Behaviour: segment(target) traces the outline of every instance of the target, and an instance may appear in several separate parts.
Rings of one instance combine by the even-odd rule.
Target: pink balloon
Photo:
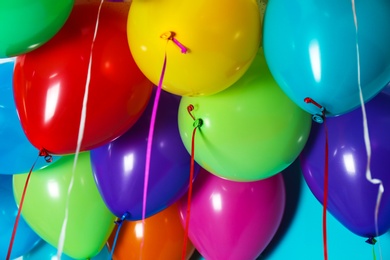
[[[255,259],[260,255],[272,239],[280,225],[285,206],[285,187],[282,175],[278,174],[263,180],[252,182],[237,182],[226,180],[211,174],[202,168],[194,183],[192,196],[190,218],[188,235],[195,247],[204,258],[208,260],[228,259],[232,260]],[[182,224],[185,225],[187,206],[187,196],[184,196],[179,202]]]

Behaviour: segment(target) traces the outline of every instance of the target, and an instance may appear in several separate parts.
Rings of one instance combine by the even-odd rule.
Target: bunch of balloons
[[[257,259],[277,239],[286,213],[286,174],[299,161],[300,175],[313,195],[338,222],[355,235],[372,241],[390,230],[390,197],[387,191],[390,181],[386,162],[390,155],[390,50],[386,43],[390,42],[390,3],[385,0],[337,1],[227,0],[147,0],[118,1],[92,0],[36,0],[0,1],[0,257],[31,259],[51,258],[60,253],[71,259],[184,259],[190,259],[195,250],[207,259]]]

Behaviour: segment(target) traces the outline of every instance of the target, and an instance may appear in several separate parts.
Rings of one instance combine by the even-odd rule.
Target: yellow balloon
[[[237,81],[247,70],[255,56],[259,47],[262,33],[260,11],[256,0],[141,0],[133,0],[129,11],[127,28],[129,46],[135,61],[141,70],[149,80],[158,85],[162,71],[165,54],[167,58],[166,69],[162,86],[165,91],[182,96],[198,96],[215,94],[227,88]],[[179,47],[175,44],[174,39],[187,48],[187,53],[183,54]],[[171,34],[175,38],[170,38]]]

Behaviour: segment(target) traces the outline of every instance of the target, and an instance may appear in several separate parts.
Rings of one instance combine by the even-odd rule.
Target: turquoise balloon
[[[326,116],[335,116],[347,113],[357,108],[360,104],[358,81],[360,69],[360,80],[364,101],[368,101],[381,91],[390,80],[390,32],[389,28],[390,20],[390,0],[356,0],[357,33],[355,27],[353,10],[351,1],[330,0],[326,1],[309,0],[303,1],[294,0],[290,1],[280,0],[270,0],[267,6],[264,19],[263,44],[266,60],[272,74],[278,84],[289,97],[302,108],[313,115],[321,113],[320,109],[314,105],[303,100],[307,97],[311,98],[327,110]]]
[[[16,174],[29,172],[38,156],[39,152],[29,141],[26,136],[19,120],[14,101],[13,90],[13,77],[14,61],[13,57],[8,59],[0,59],[0,174]],[[49,165],[43,157],[39,157],[35,165],[34,170],[41,169]],[[52,164],[59,159],[59,156],[53,156]]]
[[[0,259],[6,259],[7,254],[11,239],[16,218],[18,210],[17,204],[16,204],[13,192],[12,179],[12,175],[0,175]],[[11,255],[11,259],[19,257],[28,252],[41,240],[39,236],[34,232],[22,217],[21,217],[18,224],[17,229],[12,248]]]

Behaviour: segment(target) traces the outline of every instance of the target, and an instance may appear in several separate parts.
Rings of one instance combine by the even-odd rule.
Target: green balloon
[[[288,167],[298,156],[306,143],[311,127],[311,116],[300,108],[284,94],[274,80],[267,66],[262,49],[260,49],[250,68],[237,82],[227,89],[211,96],[193,97],[182,97],[178,114],[178,121],[181,138],[188,151],[190,151],[194,121],[187,111],[188,105],[193,105],[194,109],[191,113],[197,119],[202,119],[203,124],[195,135],[195,161],[205,169],[214,174],[223,178],[235,181],[254,181],[264,179],[273,176]]]
[[[53,37],[61,28],[68,18],[74,4],[74,0],[0,0],[0,58],[11,57],[26,53],[39,47]]]
[[[79,154],[75,171],[73,186],[69,197],[68,218],[63,253],[76,259],[88,259],[98,254],[104,246],[114,227],[115,216],[108,210],[101,197],[94,180],[91,167],[89,152],[85,152]],[[68,155],[62,157],[53,164],[43,169],[33,172],[31,175],[22,210],[22,215],[33,230],[44,240],[53,246],[57,248],[64,219],[68,196],[68,189],[72,176],[74,159],[74,155]],[[13,176],[13,185],[16,202],[19,204],[27,176],[27,174],[19,174]]]

